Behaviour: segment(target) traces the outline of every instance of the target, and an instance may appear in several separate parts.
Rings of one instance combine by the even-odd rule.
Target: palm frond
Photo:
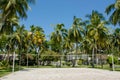
[[[111,11],[114,10],[115,4],[112,4],[110,5],[106,8],[105,13],[110,14]]]

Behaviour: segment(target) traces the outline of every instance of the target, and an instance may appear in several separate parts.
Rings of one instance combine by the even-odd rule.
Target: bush
[[[80,65],[82,65],[82,60],[80,59],[81,60],[77,60],[77,64]]]
[[[2,61],[1,63],[0,61],[0,66],[3,67],[8,67],[9,65],[10,64],[6,61]]]
[[[66,65],[69,66],[73,63],[70,62],[66,62]]]
[[[62,61],[62,65],[65,65],[65,61]]]
[[[108,56],[107,61],[109,64],[112,64],[112,56]],[[114,64],[118,63],[118,58],[113,56],[114,62]]]
[[[109,65],[111,69],[113,65],[112,62],[112,56],[108,56],[107,61],[109,64]],[[118,58],[113,56],[113,58],[114,64],[118,63]]]
[[[58,61],[60,58],[59,54],[53,51],[47,50],[49,51],[44,51],[40,54],[42,55],[40,56],[42,61]]]

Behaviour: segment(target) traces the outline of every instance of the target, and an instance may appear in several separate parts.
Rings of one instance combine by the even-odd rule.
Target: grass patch
[[[0,71],[0,77],[4,76],[12,72],[10,71],[12,70],[5,68],[1,68]]]
[[[48,66],[44,66],[40,65],[41,66],[30,66],[26,67],[28,66],[23,66],[23,68],[56,68],[56,66],[50,66],[52,65]]]
[[[12,68],[11,67],[9,68],[4,67],[0,67],[0,77],[2,77],[11,73],[12,73]],[[17,67],[16,66],[15,71],[19,71],[19,67]],[[23,68],[20,68],[21,71]]]

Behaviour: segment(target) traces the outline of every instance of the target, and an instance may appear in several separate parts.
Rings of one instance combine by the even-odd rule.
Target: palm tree
[[[68,53],[72,51],[74,47],[73,41],[72,43],[68,36],[67,35],[63,42],[63,51],[64,55],[63,55],[66,60],[66,55],[68,55]]]
[[[19,22],[18,17],[14,16],[10,17],[12,18],[7,19],[4,25],[2,25],[2,27],[0,29],[0,34],[4,33],[9,35],[10,34],[14,32],[13,28],[15,27],[15,29],[18,25],[19,27]]]
[[[107,35],[108,31],[106,27],[104,26],[108,23],[103,19],[105,18],[101,15],[103,14],[101,14],[96,11],[92,11],[92,13],[93,14],[89,15],[90,20],[90,24],[88,26],[87,24],[88,30],[88,37],[92,39],[91,40],[92,46],[91,44],[92,50],[92,63],[94,68],[94,56],[95,50],[97,53],[97,49],[100,47],[102,47],[102,46],[105,41],[105,39]]]
[[[83,30],[81,26],[81,19],[80,18],[76,18],[74,15],[74,20],[71,28],[69,29],[68,34],[69,37],[71,41],[76,43],[76,54],[78,54],[78,44],[82,39],[82,32]],[[73,68],[75,66],[74,62],[73,64]]]
[[[115,46],[118,50],[119,53],[120,45],[120,28],[116,28],[113,34],[113,38],[114,48]]]
[[[19,18],[27,18],[26,10],[27,12],[29,8],[30,9],[29,5],[27,4],[32,3],[36,0],[20,0],[22,1],[16,0],[1,0],[0,3],[0,9],[2,13],[2,25],[0,27],[0,32],[2,28],[3,29],[6,30],[6,28],[5,27],[8,22],[7,23],[8,20],[14,18],[12,17]],[[10,26],[10,28],[12,28],[13,31],[13,27],[14,26]],[[11,24],[11,23],[12,22],[8,23]],[[9,28],[9,26],[7,27],[8,28]]]
[[[115,25],[119,24],[120,26],[120,0],[116,0],[115,3],[111,4],[106,8],[105,12],[108,14],[110,14],[111,11],[113,13],[111,14],[109,19],[112,24]]]
[[[22,26],[18,26],[15,31],[14,33],[16,38],[18,49],[19,55],[18,53],[19,57],[19,68],[20,70],[21,60],[21,54],[23,49],[25,36],[24,35],[25,29],[23,28],[25,28],[23,24]]]
[[[62,47],[61,48],[62,44],[63,41],[67,35],[67,31],[64,27],[64,24],[57,24],[54,30],[56,31],[54,32],[52,32],[50,37],[52,42],[54,43],[52,44],[56,44],[54,45],[58,46],[58,49],[55,50],[59,52],[62,50],[60,50]],[[60,48],[60,49],[59,50],[59,48]]]
[[[109,54],[110,54],[112,59],[109,63],[110,69],[111,67],[114,72],[115,67],[114,66],[114,62],[113,55],[114,57],[113,53],[115,53],[116,43],[117,39],[113,39],[116,37],[112,34],[107,35],[110,36],[106,38],[108,38],[106,42],[106,46],[108,53]],[[114,42],[114,40],[115,40],[115,41]],[[111,63],[111,61],[112,61],[112,62]]]
[[[64,24],[57,24],[54,30],[56,31],[52,33],[50,37],[52,44],[55,44],[56,50],[54,50],[60,53],[61,53],[62,56],[62,50],[63,52],[62,46],[63,48],[63,42],[67,35],[67,31],[64,27]],[[60,68],[61,66],[61,59],[60,61]]]
[[[35,48],[37,55],[36,53],[37,57],[36,55],[36,60],[39,67],[39,60],[40,54],[40,50],[43,45],[42,44],[44,43],[45,39],[44,31],[41,27],[32,25],[31,27],[31,31],[33,35],[32,36],[33,40],[32,38],[33,47]]]
[[[18,47],[17,42],[18,42],[18,40],[16,36],[16,34],[13,34],[13,35],[8,35],[8,43],[6,44],[7,46],[6,46],[8,51],[8,61],[9,61],[9,54],[11,54],[12,53],[12,57],[13,57],[13,67],[12,67],[12,70],[14,72],[14,68],[15,68],[15,55],[16,53],[15,53]],[[10,65],[8,64],[8,65]],[[9,67],[9,66],[8,67]]]
[[[63,44],[64,51],[65,49],[67,53],[68,52],[71,50],[72,50],[73,46],[73,44],[69,38],[68,36],[67,36],[64,41]]]
[[[29,59],[28,54],[29,48],[31,47],[32,43],[32,33],[27,31],[26,31],[22,34],[24,34],[24,52],[26,52],[26,56],[27,60],[26,65],[28,67],[29,60],[27,59]]]

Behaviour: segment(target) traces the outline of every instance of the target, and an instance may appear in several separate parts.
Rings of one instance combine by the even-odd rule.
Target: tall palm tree
[[[120,26],[120,0],[116,0],[115,3],[111,4],[107,7],[105,11],[107,14],[111,14],[109,19],[112,24],[115,25],[119,24]],[[111,13],[112,11],[112,15]]]
[[[41,27],[32,25],[31,27],[32,37],[32,39],[33,37],[32,42],[37,54],[36,55],[36,60],[39,67],[39,60],[41,47],[44,46],[42,44],[44,43],[45,39],[44,31]]]
[[[24,51],[26,54],[27,62],[26,60],[26,65],[28,68],[29,58],[28,53],[30,46],[31,48],[32,42],[32,37],[33,39],[32,34],[33,33],[26,31],[22,34],[24,34]]]
[[[0,3],[0,10],[2,13],[2,25],[0,26],[0,30],[4,28],[5,28],[6,31],[5,25],[7,24],[8,19],[12,19],[13,17],[22,18],[27,18],[26,10],[27,12],[29,8],[30,9],[29,5],[27,4],[32,3],[36,0],[20,0],[22,1],[16,0],[1,0]],[[13,25],[12,27],[10,25],[10,29],[11,28],[13,29]],[[9,28],[8,26],[7,28]]]
[[[74,16],[73,21],[72,27],[69,29],[68,33],[70,40],[74,43],[75,41],[76,47],[76,54],[78,54],[78,45],[79,43],[82,39],[82,32],[83,30],[81,26],[81,19],[80,18],[76,18],[76,16]],[[73,64],[73,68],[75,66],[74,62]],[[74,60],[73,59],[73,61],[74,61]]]
[[[24,35],[25,29],[23,28],[25,28],[23,24],[22,26],[18,26],[15,31],[14,33],[16,38],[18,49],[19,55],[18,53],[19,57],[19,68],[20,70],[21,60],[21,54],[23,49],[25,36]]]
[[[91,38],[92,43],[91,48],[92,46],[92,62],[94,68],[94,56],[95,50],[97,53],[98,46],[101,47],[102,47],[103,44],[107,35],[108,31],[106,27],[107,22],[105,21],[103,16],[101,15],[103,14],[101,14],[96,11],[92,11],[92,13],[93,14],[89,15],[90,20],[90,24],[88,26],[87,24],[88,30],[88,34],[89,38]]]
[[[73,41],[72,43],[68,36],[67,35],[63,42],[63,55],[65,60],[67,57],[66,55],[68,55],[70,51],[71,52],[73,50],[74,46]]]
[[[56,50],[54,50],[58,52],[61,53],[62,56],[62,51],[64,50],[62,48],[63,48],[63,41],[64,41],[64,39],[66,38],[67,35],[67,30],[64,28],[64,24],[57,24],[54,30],[56,31],[52,33],[50,37],[51,40],[52,42],[52,44],[55,44]],[[60,59],[60,67],[61,67],[61,59]],[[62,58],[62,57],[61,58]]]

